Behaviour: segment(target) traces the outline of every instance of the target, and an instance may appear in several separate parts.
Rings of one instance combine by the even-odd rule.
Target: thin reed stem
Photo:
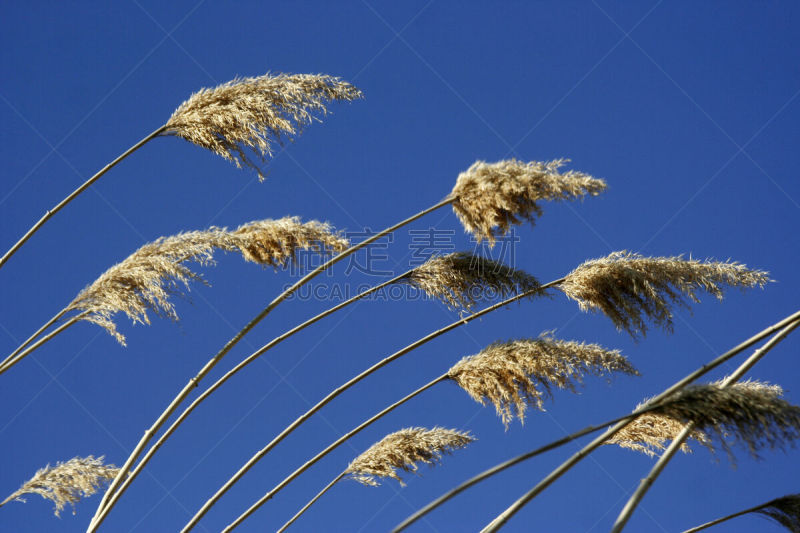
[[[657,404],[675,392],[721,365],[751,346],[796,321],[800,320],[800,310],[749,338],[688,375],[629,414],[614,420],[591,426],[532,451],[513,458],[490,469],[466,481],[430,503],[407,518],[393,530],[393,533],[401,531],[434,509],[468,488],[493,475],[525,460],[560,446],[587,434],[612,424],[616,424],[571,457],[551,473],[536,486],[537,491],[533,496],[544,490],[567,470],[622,429],[635,418],[655,408]]]
[[[161,126],[135,144],[115,159],[86,181],[55,206],[46,212],[0,259],[0,269],[6,263],[11,256],[15,254],[24,243],[50,219],[53,215],[59,211],[112,168],[151,140],[164,132],[167,126]]]
[[[11,360],[46,330],[60,320],[67,311],[67,309],[63,309],[42,326],[0,363],[0,368],[4,367]]]
[[[385,282],[370,288],[333,307],[317,315],[277,337],[246,358],[225,374],[209,387],[188,406],[183,411],[151,447],[121,485],[117,491],[109,501],[108,507],[113,506],[157,451],[200,403],[237,373],[276,345],[325,317],[356,301],[361,299],[407,276],[408,271]]]
[[[552,286],[563,282],[565,277],[519,294],[460,319],[442,328],[431,333],[380,361],[345,383],[336,388],[320,401],[288,426],[268,444],[256,454],[208,500],[184,528],[184,532],[191,530],[206,513],[256,462],[262,458],[279,443],[318,411],[348,389],[373,373],[397,359],[432,340],[483,315],[526,297],[540,292]]]
[[[382,417],[426,390],[449,378],[447,372],[384,409],[337,440],[293,472],[249,508],[233,522],[226,527],[224,531],[231,531],[240,524],[260,507],[275,496],[281,490],[292,481],[339,446]],[[317,499],[319,495],[290,520],[284,528],[292,522]],[[255,464],[256,460],[251,459],[252,463]]]
[[[278,533],[282,533],[306,511],[312,505],[326,492],[346,475],[347,471],[345,470],[336,477],[289,520],[276,532]],[[226,527],[223,531],[223,533],[227,533],[233,529],[234,525]]]
[[[104,519],[111,507],[110,500],[112,496],[123,481],[126,475],[151,439],[184,400],[198,384],[235,345],[279,304],[315,277],[337,263],[360,249],[429,213],[454,201],[454,197],[449,196],[439,202],[380,232],[351,247],[322,264],[299,280],[277,297],[232,338],[228,341],[224,347],[207,362],[195,376],[191,378],[169,405],[158,417],[151,427],[147,429],[137,445],[133,450],[118,474],[105,493],[86,533],[93,533]]]
[[[743,515],[761,510],[762,509],[769,506],[770,502],[766,503],[722,517],[684,531],[683,533],[694,533],[724,522]]]
[[[641,480],[639,485],[634,493],[628,500],[616,520],[612,528],[612,533],[618,533],[622,531],[636,508],[652,485],[684,442],[689,437],[696,426],[696,422],[690,421],[667,448],[645,478]],[[727,388],[739,379],[768,352],[796,328],[800,325],[800,319],[786,326],[763,346],[755,352],[730,375],[725,378],[719,386],[721,390]]]
[[[619,422],[574,454],[539,482],[535,487],[525,494],[499,515],[480,532],[483,533],[493,533],[499,530],[506,522],[532,499],[544,490],[573,466],[614,435],[627,426],[631,419],[627,419]],[[792,325],[800,320],[800,310],[789,317],[755,335],[743,343],[695,371],[644,404],[641,409],[647,408],[654,404],[663,400],[701,375],[718,366],[743,350],[779,329]],[[634,414],[639,414],[635,410]]]
[[[5,361],[3,365],[0,366],[0,375],[4,373],[24,358],[47,342],[73,325],[81,320],[89,312],[85,312],[74,316],[60,326],[41,338],[36,342],[23,351],[12,358]]]

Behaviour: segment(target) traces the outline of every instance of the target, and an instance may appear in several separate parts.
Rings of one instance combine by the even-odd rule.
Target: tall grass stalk
[[[522,496],[487,525],[480,533],[493,533],[499,530],[502,526],[531,500],[581,460],[628,424],[629,420],[618,423],[576,453],[549,474],[532,489]],[[783,325],[781,330],[762,347],[755,351],[730,377],[737,379],[796,327],[800,324],[800,319],[796,318]],[[686,377],[680,382],[680,386],[674,385],[645,404],[643,408],[660,401],[689,383]],[[685,439],[691,432],[685,432],[684,439],[675,439],[668,450],[673,449],[672,455],[678,450]],[[718,361],[727,355],[727,353],[713,361],[714,366],[718,366]],[[640,489],[646,484],[643,480]],[[631,511],[636,506],[630,506]],[[663,457],[667,455],[666,451]],[[687,427],[691,427],[690,423]]]
[[[297,513],[279,529],[277,533],[282,533],[295,521],[329,489],[348,474],[355,480],[365,485],[372,486],[379,485],[375,477],[390,477],[405,485],[397,474],[396,470],[417,471],[416,462],[423,462],[434,465],[440,461],[442,455],[463,447],[475,440],[470,434],[442,428],[427,430],[423,428],[408,428],[388,435],[360,455]],[[223,533],[231,532],[240,521],[224,528]]]
[[[84,319],[90,313],[87,311],[72,317],[61,325],[42,337],[28,348],[23,350],[25,343],[13,353],[6,358],[0,365],[0,375],[4,373],[24,358],[47,342],[78,322]]]
[[[288,426],[268,444],[258,452],[244,465],[207,501],[184,528],[183,532],[191,530],[208,511],[242,476],[279,443],[318,411],[348,389],[378,370],[415,349],[440,336],[479,317],[524,298],[538,294],[550,287],[563,282],[563,278],[519,294],[479,311],[466,316],[442,328],[431,333],[385,358],[332,391],[326,396]]]
[[[342,252],[319,266],[296,282],[274,299],[243,328],[228,341],[200,370],[195,376],[190,379],[168,406],[144,434],[125,462],[120,473],[111,484],[104,495],[102,500],[88,529],[88,533],[95,531],[103,521],[110,510],[110,500],[126,477],[124,473],[130,470],[147,445],[157,432],[200,382],[233,347],[277,306],[314,278],[334,265],[362,248],[433,211],[453,202],[454,198],[449,196],[439,202],[394,225],[389,227]]]
[[[52,208],[46,211],[44,215],[0,258],[0,269],[49,219],[68,204],[86,189],[106,173],[123,160],[153,139],[162,134],[166,129],[165,125],[155,130],[132,146],[86,181]]]
[[[632,317],[650,316],[653,308],[658,308],[657,323],[664,324],[664,317],[669,318],[669,302],[685,303],[680,294],[696,300],[695,291],[702,288],[721,297],[723,285],[745,287],[764,284],[768,279],[766,273],[747,269],[741,265],[730,263],[687,261],[676,258],[645,258],[616,252],[607,258],[580,266],[564,277],[513,297],[468,316],[426,336],[377,363],[330,393],[286,428],[266,446],[256,454],[206,502],[184,529],[188,531],[199,521],[224,493],[228,490],[253,466],[276,445],[320,409],[350,387],[389,363],[435,338],[482,315],[527,296],[534,295],[554,286],[567,285],[566,294],[580,302],[604,302],[598,307],[603,311],[614,309],[607,315],[618,325],[618,317],[628,314]],[[658,274],[643,281],[642,263],[659,265]],[[624,300],[626,305],[606,305],[605,302],[616,302]],[[612,291],[602,290],[610,285],[614,287]],[[652,290],[650,284],[656,284],[659,290]],[[626,328],[632,334],[636,334],[634,328]],[[644,335],[644,328],[640,326],[640,330]]]
[[[618,533],[622,531],[638,505],[654,482],[681,446],[692,433],[696,426],[696,422],[690,421],[680,433],[667,448],[645,478],[642,479],[638,487],[626,503],[616,520],[612,528],[612,533]],[[739,367],[722,381],[719,387],[724,390],[735,383],[770,350],[800,325],[800,320],[786,326],[763,346],[757,350]]]
[[[547,337],[542,337],[523,346],[523,341],[492,344],[477,355],[466,357],[440,376],[384,409],[338,439],[305,463],[262,497],[227,528],[232,529],[249,516],[292,481],[339,446],[379,419],[426,390],[441,382],[452,380],[479,402],[485,404],[487,399],[493,402],[506,427],[511,416],[510,403],[515,403],[517,417],[524,422],[526,403],[543,410],[541,396],[551,394],[550,385],[574,391],[573,379],[579,381],[581,371],[596,373],[619,371],[631,374],[638,374],[617,351],[604,350],[598,346],[557,340]],[[487,378],[484,382],[478,383],[471,378],[481,369]],[[491,379],[492,375],[498,376],[496,380]],[[509,352],[515,349],[519,354]]]
[[[723,364],[748,348],[788,326],[800,322],[800,310],[747,339],[686,376],[629,414],[598,424],[590,426],[548,444],[505,461],[465,481],[434,500],[411,515],[393,529],[393,533],[398,533],[435,509],[467,489],[492,476],[526,460],[566,444],[588,434],[607,428],[604,433],[566,461],[537,485],[538,489],[534,496],[543,490],[570,468],[625,427],[638,416],[649,412],[657,408],[660,402],[699,378]]]
[[[793,494],[774,499],[767,502],[711,521],[684,531],[683,533],[695,533],[746,514],[753,513],[759,513],[772,519],[782,525],[792,533],[800,530],[800,494]]]
[[[0,268],[55,214],[106,173],[130,155],[158,136],[173,135],[210,150],[240,167],[244,164],[255,169],[262,180],[264,174],[247,157],[244,150],[250,149],[256,152],[262,161],[271,154],[270,141],[282,142],[283,138],[292,138],[314,119],[313,113],[326,114],[325,101],[342,100],[351,101],[362,97],[361,91],[351,85],[331,76],[300,74],[291,75],[281,74],[273,76],[268,74],[260,77],[236,79],[211,89],[202,89],[181,104],[168,121],[121,154],[43,215],[0,259]]]

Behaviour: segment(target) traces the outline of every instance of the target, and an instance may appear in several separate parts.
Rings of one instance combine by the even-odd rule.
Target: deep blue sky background
[[[157,139],[120,165],[45,226],[0,272],[0,342],[6,354],[108,267],[162,234],[289,215],[329,221],[341,229],[382,228],[434,203],[450,191],[458,174],[476,160],[573,158],[572,167],[608,180],[608,193],[575,205],[550,205],[535,228],[520,227],[514,263],[545,281],[562,276],[583,260],[626,249],[646,254],[730,258],[770,271],[777,281],[762,291],[734,292],[721,304],[708,297],[690,313],[677,311],[673,336],[656,330],[637,344],[602,316],[583,314],[561,295],[490,314],[413,352],[347,393],[280,445],[209,513],[198,531],[217,531],[307,458],[356,424],[494,340],[531,336],[554,328],[559,336],[620,348],[642,372],[643,378],[589,379],[581,394],[558,393],[545,413],[531,413],[527,423],[505,432],[492,408],[481,408],[453,384],[439,385],[364,432],[308,472],[244,524],[241,532],[276,529],[363,449],[401,427],[442,425],[470,430],[481,440],[400,487],[391,480],[377,489],[343,481],[296,524],[295,531],[384,531],[456,483],[500,461],[585,426],[624,413],[693,369],[797,308],[800,105],[800,6],[793,2],[511,2],[507,3],[401,2],[212,3],[135,1],[109,4],[56,2],[8,3],[1,8],[0,56],[1,246],[4,251],[48,208],[127,147],[162,123],[193,91],[238,77],[274,72],[321,72],[340,76],[362,88],[366,100],[338,106],[271,162],[266,183],[199,148],[174,138]],[[176,303],[182,320],[135,327],[118,318],[130,346],[123,348],[90,323],[75,327],[3,376],[0,391],[0,492],[7,495],[46,463],[94,453],[120,465],[150,423],[195,371],[289,281],[289,277],[228,256],[204,272],[212,287],[193,286],[191,302]],[[372,302],[352,306],[275,349],[198,410],[153,461],[107,520],[104,531],[175,532],[229,475],[295,417],[340,383],[402,346],[455,319],[437,302]],[[760,462],[740,454],[737,469],[699,449],[675,459],[630,521],[629,531],[675,531],[798,490],[797,453],[765,452]],[[606,531],[653,459],[609,446],[599,451],[525,508],[507,527],[508,531]],[[517,467],[471,490],[419,523],[414,531],[476,531],[577,448],[577,443]],[[96,496],[56,520],[48,503],[34,496],[0,510],[0,531],[83,531],[98,501]],[[215,377],[279,333],[333,304],[328,301],[290,301],[252,332],[210,377]],[[781,384],[798,403],[797,338],[790,338],[752,371],[753,377]],[[449,208],[429,215],[410,228],[454,230],[456,250],[473,247]],[[409,265],[408,230],[398,233],[382,266],[400,271]],[[760,517],[743,517],[717,531],[780,531]],[[322,282],[357,283],[374,281],[339,266]]]

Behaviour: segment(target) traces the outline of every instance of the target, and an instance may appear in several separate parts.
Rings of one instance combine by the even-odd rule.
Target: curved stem
[[[763,504],[722,517],[684,531],[683,533],[694,533],[743,515],[758,511],[768,506],[773,502],[768,502]]]
[[[19,346],[8,356],[0,363],[0,369],[4,366],[40,335],[59,320],[65,315],[68,309],[65,308],[54,316]]]
[[[367,427],[393,410],[426,390],[448,378],[449,374],[445,373],[386,408],[341,437],[296,470],[267,493],[234,521],[225,528],[225,532],[231,531],[240,524],[261,506],[272,498],[283,488],[317,462],[326,456],[340,445],[354,436]],[[284,528],[290,524],[316,500],[315,498],[286,524]],[[249,469],[257,460],[255,455],[245,466]]]
[[[353,246],[322,264],[299,280],[283,292],[271,302],[241,330],[216,354],[201,369],[184,387],[144,434],[116,477],[108,487],[99,505],[87,531],[89,533],[95,531],[107,514],[107,505],[111,497],[120,485],[133,464],[142,452],[153,436],[197,385],[200,380],[250,331],[279,304],[315,277],[340,261],[364,247],[403,226],[408,224],[437,209],[453,202],[455,197],[449,196],[436,204],[376,234]]]
[[[335,478],[313,498],[297,513],[276,532],[281,533],[284,531],[295,521],[326,492],[346,475],[346,471],[344,471]],[[222,533],[226,533],[234,528],[236,526],[228,526]]]
[[[639,411],[595,425],[587,427],[562,438],[508,460],[492,467],[462,483],[431,502],[411,515],[393,529],[391,533],[397,533],[403,530],[433,510],[470,487],[498,473],[519,463],[573,441],[587,434],[595,432],[619,421],[633,419],[646,411]],[[658,406],[653,406],[650,410],[654,410]]]
[[[540,492],[583,457],[626,426],[633,418],[653,409],[662,401],[673,393],[726,362],[754,344],[795,321],[800,320],[800,310],[770,326],[694,371],[631,413],[617,419],[590,427],[547,445],[502,463],[468,480],[432,502],[409,517],[394,529],[395,533],[400,531],[467,488],[505,469],[540,453],[554,448],[579,437],[612,424],[617,424],[571,457],[556,470],[552,472],[537,486]]]
[[[569,458],[549,474],[532,489],[515,502],[483,529],[481,533],[493,533],[499,530],[506,522],[532,499],[544,490],[573,466],[629,424],[630,420],[623,420],[607,430]],[[783,328],[800,320],[800,310],[789,317],[766,329],[692,373],[646,403],[643,407],[646,408],[663,400],[701,375],[718,366],[743,350],[772,333],[779,328]]]
[[[620,533],[647,492],[654,482],[697,425],[692,421],[687,424],[680,433],[671,443],[644,479],[640,483],[636,490],[626,503],[616,520],[612,528],[612,533]],[[729,387],[739,379],[770,350],[787,336],[791,331],[800,326],[800,320],[788,325],[778,333],[763,346],[755,352],[730,375],[726,377],[720,385],[721,390]]]
[[[327,310],[317,315],[277,337],[246,358],[221,377],[200,395],[187,407],[182,412],[154,444],[153,444],[110,499],[103,516],[112,508],[128,487],[134,480],[157,451],[200,403],[232,377],[270,349],[276,345],[325,317],[352,303],[361,299],[407,276],[411,270],[378,285],[374,286]]]
[[[415,349],[453,329],[466,324],[485,314],[528,296],[539,293],[552,285],[563,282],[565,278],[561,279],[522,293],[460,319],[445,327],[431,333],[380,361],[345,383],[335,389],[288,426],[265,447],[261,450],[211,497],[185,527],[183,531],[189,531],[229,488],[238,481],[255,462],[259,460],[303,423],[322,408],[348,389],[381,368]]]
[[[16,251],[48,220],[56,213],[64,207],[82,192],[120,162],[151,140],[165,131],[166,126],[161,126],[138,142],[131,147],[115,159],[86,181],[55,206],[46,212],[0,259],[0,269]]]
[[[47,342],[85,317],[89,312],[84,312],[71,318],[60,326],[41,338],[35,343],[11,359],[2,366],[0,366],[0,374],[4,373],[21,360]]]

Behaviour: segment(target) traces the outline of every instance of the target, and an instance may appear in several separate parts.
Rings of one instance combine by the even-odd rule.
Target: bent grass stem
[[[29,239],[55,214],[106,173],[120,162],[140,148],[148,142],[162,133],[167,129],[165,125],[155,130],[128,149],[115,159],[86,181],[55,206],[46,212],[0,259],[0,268],[20,249],[25,242]]]
[[[151,439],[178,407],[197,385],[235,345],[279,304],[315,277],[340,261],[364,247],[403,226],[408,224],[437,209],[451,203],[456,199],[452,196],[448,196],[439,202],[394,225],[389,227],[340,253],[304,276],[272,301],[241,330],[228,341],[224,347],[207,362],[195,376],[191,378],[169,405],[158,417],[151,427],[147,429],[119,472],[106,491],[86,532],[93,533],[107,515],[111,508],[110,500],[122,483],[126,475]]]

